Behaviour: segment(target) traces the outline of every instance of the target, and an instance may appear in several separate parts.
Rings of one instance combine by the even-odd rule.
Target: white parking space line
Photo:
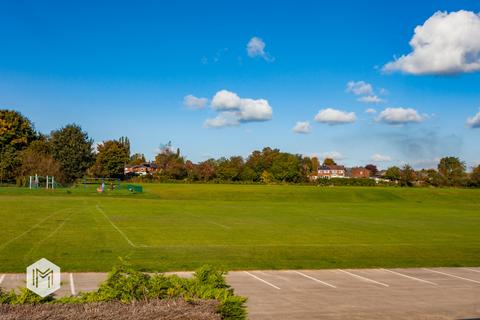
[[[243,272],[254,278],[274,288],[278,290],[282,290],[280,288],[269,282],[254,275],[249,272],[245,271]]]
[[[471,279],[462,277],[447,273],[431,269],[426,268],[422,268],[425,270],[436,273],[444,275],[451,277],[460,279],[471,282],[475,283],[480,284],[480,281],[478,281]]]
[[[475,272],[480,273],[480,270],[477,270],[469,268],[463,268],[463,269]]]
[[[73,273],[70,273],[70,290],[72,295],[75,295],[76,294],[74,282]]]
[[[293,272],[307,278],[324,285],[332,288],[336,288],[337,287],[333,285],[310,276],[298,271],[293,270]]]
[[[363,280],[368,282],[375,283],[381,285],[385,287],[389,287],[389,285],[384,283],[373,280],[356,274],[343,270],[339,269],[336,269],[339,271],[348,274],[352,276]]]
[[[403,274],[399,272],[387,269],[382,269],[384,268],[380,269],[400,276],[414,280],[421,282],[426,283],[433,285],[439,285],[435,283],[430,281],[414,277],[404,274]]]
[[[0,285],[2,283],[5,278],[6,274],[3,274],[0,278]]]

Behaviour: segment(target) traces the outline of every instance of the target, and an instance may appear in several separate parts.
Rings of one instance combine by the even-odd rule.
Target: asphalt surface
[[[227,276],[227,282],[235,289],[236,293],[248,297],[248,307],[249,319],[425,319],[457,319],[480,320],[480,267],[474,268],[429,268],[407,269],[359,269],[337,270],[293,270],[271,271],[240,271],[230,272]],[[106,273],[62,273],[62,288],[55,293],[60,296],[93,290],[106,278]],[[0,274],[0,286],[6,289],[17,288],[25,285],[25,274]],[[190,272],[176,272],[180,276],[191,276]]]

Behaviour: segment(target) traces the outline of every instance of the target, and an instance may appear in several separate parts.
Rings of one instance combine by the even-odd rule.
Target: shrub
[[[97,291],[81,293],[77,296],[65,297],[55,300],[50,297],[43,298],[24,288],[18,296],[12,291],[8,293],[0,290],[0,303],[6,304],[69,303],[83,303],[117,301],[124,303],[154,299],[162,299],[181,298],[188,302],[200,299],[214,299],[219,301],[217,312],[225,319],[246,319],[246,298],[235,295],[233,290],[225,281],[225,271],[219,270],[211,266],[204,266],[197,270],[192,278],[182,278],[172,274],[168,276],[161,274],[149,275],[136,270],[124,262],[113,268],[108,277],[100,286]]]

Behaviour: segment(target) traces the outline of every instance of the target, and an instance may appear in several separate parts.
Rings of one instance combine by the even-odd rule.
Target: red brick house
[[[136,165],[126,165],[124,168],[124,174],[127,175],[142,175],[142,176],[156,172],[158,169],[157,165],[153,163],[142,163],[144,164]]]
[[[350,176],[352,178],[369,178],[371,175],[371,171],[363,167],[356,167],[351,169]]]

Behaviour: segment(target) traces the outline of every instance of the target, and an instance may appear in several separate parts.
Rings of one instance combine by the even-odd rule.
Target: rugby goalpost
[[[44,177],[42,176],[38,176],[36,173],[35,176],[29,176],[29,189],[37,189],[42,186],[41,185],[43,181],[45,184],[45,189],[55,189],[55,181],[54,176],[48,176],[48,175]]]

